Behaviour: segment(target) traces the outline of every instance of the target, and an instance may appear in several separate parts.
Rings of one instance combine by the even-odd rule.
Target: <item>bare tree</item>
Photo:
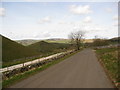
[[[76,49],[79,50],[80,50],[80,46],[82,45],[84,38],[83,38],[85,34],[86,33],[82,31],[78,31],[76,32],[72,32],[67,36],[71,39],[71,43],[76,46]]]

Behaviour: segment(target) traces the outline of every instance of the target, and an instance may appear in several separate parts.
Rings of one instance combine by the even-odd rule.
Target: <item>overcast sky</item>
[[[13,40],[20,39],[39,39],[58,38],[68,38],[68,34],[71,32],[81,30],[86,31],[85,38],[94,38],[96,35],[100,37],[107,38],[117,37],[118,35],[118,3],[116,2],[3,2],[0,8],[0,25],[2,25],[2,29],[0,32],[3,35],[11,39],[15,39]],[[31,0],[27,0],[25,1],[29,1]]]

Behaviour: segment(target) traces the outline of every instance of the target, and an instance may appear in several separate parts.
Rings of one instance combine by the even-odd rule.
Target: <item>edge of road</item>
[[[108,72],[108,71],[105,67],[103,63],[100,59],[96,52],[94,51],[97,51],[93,49],[91,50],[95,53],[95,57],[96,56],[98,61],[102,67],[102,68],[104,71],[107,77],[110,81],[114,88],[117,88],[120,89],[117,87],[116,86],[112,80],[112,79],[109,73]]]

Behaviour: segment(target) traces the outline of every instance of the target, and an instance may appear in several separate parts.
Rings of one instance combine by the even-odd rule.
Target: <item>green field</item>
[[[64,43],[69,44],[70,42],[70,40],[68,39],[63,39],[61,40],[45,40],[46,42],[55,43]]]
[[[119,64],[118,57],[118,48],[105,48],[103,49],[97,49],[96,52],[98,56],[100,61],[106,69],[107,71],[107,72],[112,80],[117,87],[120,82],[120,75],[119,77],[120,73],[118,70],[119,70],[118,62]]]

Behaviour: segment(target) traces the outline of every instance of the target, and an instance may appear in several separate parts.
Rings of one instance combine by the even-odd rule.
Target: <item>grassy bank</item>
[[[120,81],[120,76],[119,78],[120,72],[118,72],[119,68],[118,63],[118,48],[105,48],[103,49],[97,49],[96,52],[101,63],[102,63],[106,70],[108,74],[114,83],[116,87],[117,86],[118,88]]]
[[[10,66],[19,64],[24,63],[29,61],[33,61],[33,60],[45,57],[58,53],[61,53],[59,52],[50,52],[52,53],[48,53],[40,56],[41,55],[39,55],[35,57],[22,58],[18,60],[15,60],[11,62],[12,61],[3,62],[2,67],[2,68],[9,67]]]
[[[78,51],[76,52],[75,52],[64,57],[53,61],[40,67],[33,70],[28,71],[24,73],[22,73],[18,75],[14,76],[7,80],[4,80],[2,83],[3,88],[9,87],[10,86],[16,83],[17,82],[27,78],[35,74],[48,68],[51,66],[60,62],[73,55],[77,53],[78,52],[80,52]]]

